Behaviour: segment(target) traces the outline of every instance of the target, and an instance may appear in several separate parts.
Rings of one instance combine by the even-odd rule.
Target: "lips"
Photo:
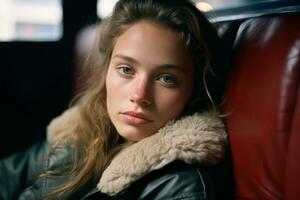
[[[131,125],[142,125],[153,122],[153,121],[149,119],[142,113],[135,112],[129,111],[130,112],[125,112],[121,113],[122,116],[126,123],[130,124]]]

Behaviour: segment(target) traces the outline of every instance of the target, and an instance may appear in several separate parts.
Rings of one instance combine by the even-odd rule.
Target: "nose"
[[[147,78],[141,78],[141,79],[134,83],[133,84],[133,89],[132,93],[130,97],[130,101],[133,103],[135,103],[141,106],[149,106],[152,102],[151,92],[149,80],[148,82]]]

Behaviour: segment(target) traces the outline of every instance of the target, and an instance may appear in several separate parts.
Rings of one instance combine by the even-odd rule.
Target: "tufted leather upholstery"
[[[282,199],[291,200],[300,198],[300,188],[299,184],[300,174],[300,90],[300,14],[286,14],[266,16],[246,20],[239,27],[234,45],[233,68],[230,75],[226,91],[226,95],[224,110],[229,115],[226,119],[230,141],[235,181],[235,199],[260,199],[269,200]]]

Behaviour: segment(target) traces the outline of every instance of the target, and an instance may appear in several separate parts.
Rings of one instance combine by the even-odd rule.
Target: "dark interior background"
[[[1,136],[0,143],[0,157],[2,157],[25,148],[36,141],[43,139],[45,136],[45,130],[47,125],[52,118],[60,114],[68,105],[72,95],[72,78],[74,66],[74,40],[78,32],[83,26],[93,23],[98,20],[96,14],[96,0],[83,1],[81,0],[65,0],[63,3],[63,36],[58,42],[0,42],[0,88],[1,94],[0,103],[1,109],[0,132]]]

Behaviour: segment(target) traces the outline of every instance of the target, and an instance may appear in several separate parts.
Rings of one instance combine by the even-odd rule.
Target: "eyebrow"
[[[156,66],[163,69],[175,69],[180,71],[185,72],[184,67],[180,65],[174,64],[161,64]],[[137,65],[140,63],[137,60],[129,56],[124,55],[120,54],[117,54],[112,57],[114,58],[118,58],[123,59],[133,64]]]
[[[135,64],[139,64],[139,62],[133,58],[125,55],[117,54],[112,57],[114,58],[120,58],[125,60],[131,63]]]

